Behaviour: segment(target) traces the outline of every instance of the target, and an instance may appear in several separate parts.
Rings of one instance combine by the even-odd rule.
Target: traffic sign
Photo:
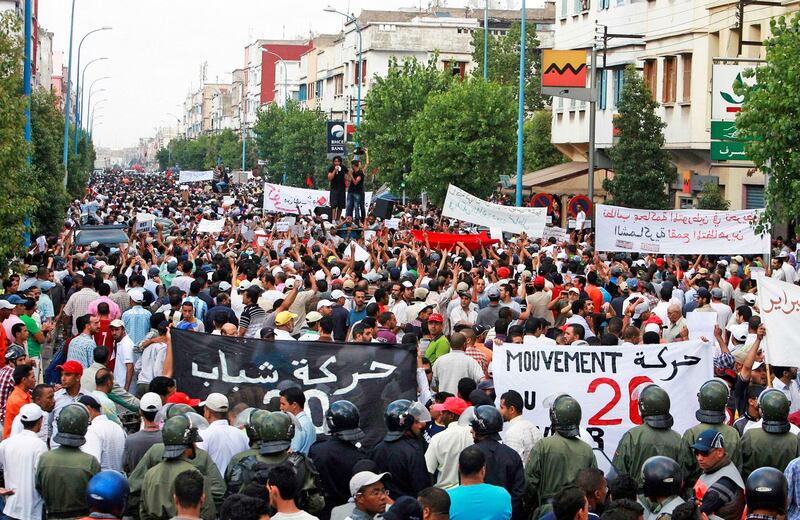
[[[538,193],[532,197],[531,202],[532,207],[544,207],[548,208],[548,213],[552,212],[553,206],[553,198],[550,194],[546,193]]]
[[[568,207],[568,215],[573,218],[576,217],[582,207],[588,218],[592,215],[592,203],[588,197],[583,195],[576,195],[569,200]]]

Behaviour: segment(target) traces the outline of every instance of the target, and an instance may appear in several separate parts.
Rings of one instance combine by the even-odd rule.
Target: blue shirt
[[[184,300],[184,302],[192,303],[194,310],[194,315],[198,320],[203,321],[205,317],[208,307],[207,303],[197,296],[187,296]]]
[[[150,330],[150,321],[151,313],[146,309],[137,305],[122,314],[122,320],[124,324],[126,333],[136,346],[143,341]]]
[[[72,339],[72,340],[69,344],[68,353],[66,361],[74,360],[80,363],[85,368],[87,368],[93,364],[94,360],[93,352],[97,345],[93,337],[86,334],[81,334]]]
[[[512,512],[511,496],[503,487],[483,483],[478,485],[460,486],[447,491],[451,499],[450,520],[510,520]]]
[[[366,318],[366,304],[361,311],[356,311],[355,308],[351,309],[349,313],[348,320],[348,326],[352,326],[356,323]]]
[[[295,433],[291,443],[291,448],[293,452],[301,452],[307,455],[309,452],[311,446],[316,440],[316,429],[310,418],[305,411],[301,411],[296,417],[299,427]]]

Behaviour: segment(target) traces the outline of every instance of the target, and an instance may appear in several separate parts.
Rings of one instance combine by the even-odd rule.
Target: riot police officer
[[[147,471],[142,482],[139,510],[141,518],[168,520],[177,514],[174,498],[174,483],[177,476],[184,471],[198,472],[197,468],[189,462],[196,450],[195,443],[202,440],[197,427],[185,413],[168,419],[162,429],[163,451],[163,461]],[[217,511],[213,500],[204,500],[201,509],[201,519],[206,520],[215,520]],[[205,495],[211,497],[210,480],[203,475]]]
[[[550,407],[550,417],[555,433],[543,439],[533,447],[526,469],[526,495],[531,506],[537,509],[532,518],[538,518],[551,509],[548,501],[566,485],[574,481],[577,475],[581,470],[589,467],[596,468],[597,464],[591,447],[580,438],[581,409],[578,401],[565,393],[555,397]]]
[[[90,511],[90,515],[81,520],[104,518],[104,519],[113,518],[121,519],[125,513],[129,491],[128,481],[122,473],[111,470],[104,470],[92,477],[87,487],[86,500]]]
[[[680,466],[673,458],[662,456],[653,456],[644,461],[641,472],[642,487],[644,499],[642,503],[645,508],[645,520],[669,520],[675,508],[685,502],[681,497],[683,489],[683,483]]]
[[[296,470],[300,492],[297,498],[298,507],[314,515],[323,510],[324,502],[318,483],[318,473],[312,461],[302,453],[290,453],[289,449],[295,432],[295,426],[290,416],[282,411],[263,414],[255,414],[254,423],[260,438],[258,453],[254,454],[252,449],[234,457],[229,464],[230,472],[228,476],[232,491],[237,491],[254,479],[260,482],[270,468],[287,463]]]
[[[130,488],[128,507],[130,514],[137,514],[139,507],[139,497],[141,492],[143,479],[148,470],[154,467],[162,461],[165,447],[163,443],[157,443],[151,446],[128,477]],[[211,494],[206,497],[207,501],[212,500],[218,510],[221,506],[226,492],[225,483],[216,465],[205,450],[195,447],[193,455],[186,460],[201,472],[208,481]],[[189,406],[181,403],[175,404],[171,403],[166,405],[159,411],[159,415],[165,420],[182,415],[193,418],[194,422],[199,425],[204,419]]]
[[[666,391],[653,383],[640,390],[638,397],[638,407],[643,424],[634,427],[625,433],[618,446],[612,461],[614,467],[621,473],[627,474],[635,477],[642,486],[642,466],[646,460],[657,455],[662,455],[677,461],[681,448],[681,436],[671,428],[674,422],[670,412],[670,398]]]
[[[384,412],[384,421],[388,431],[383,440],[373,450],[370,457],[376,464],[379,472],[389,472],[392,476],[385,484],[393,501],[402,496],[410,496],[416,498],[419,492],[432,484],[424,458],[426,446],[422,435],[431,417],[427,409],[418,402],[402,399],[391,402]]]
[[[781,471],[771,467],[762,467],[752,472],[747,479],[745,486],[745,495],[747,507],[747,520],[754,520],[775,519],[786,515],[789,494],[787,479]]]
[[[332,403],[325,415],[326,425],[330,436],[320,437],[312,446],[308,456],[313,460],[319,472],[325,497],[325,510],[318,516],[322,519],[329,517],[331,509],[347,502],[350,497],[349,482],[353,475],[353,466],[359,461],[368,457],[361,448],[359,441],[363,439],[365,434],[360,427],[360,416],[358,408],[349,401],[343,400]]]
[[[724,439],[725,452],[737,467],[741,467],[741,454],[739,448],[739,434],[734,428],[725,424],[726,416],[726,407],[729,395],[728,385],[720,379],[712,379],[703,384],[698,393],[699,408],[695,413],[696,419],[701,423],[689,429],[682,435],[682,445],[678,460],[684,471],[685,483],[687,487],[693,486],[701,472],[693,453],[692,447],[702,432],[711,429],[715,430],[721,433]]]
[[[47,509],[48,518],[71,518],[88,515],[89,511],[85,499],[87,487],[92,477],[101,471],[99,461],[93,456],[81,451],[80,446],[84,445],[90,418],[89,413],[85,406],[79,403],[70,403],[62,409],[57,420],[58,431],[54,437],[59,447],[42,454],[36,471],[35,484],[36,489],[42,497]]]
[[[790,405],[788,398],[781,390],[772,388],[766,390],[759,396],[758,405],[762,422],[761,427],[748,429],[744,434],[740,442],[742,457],[742,477],[746,479],[754,471],[758,468],[768,466],[784,471],[790,462],[800,455],[800,439],[794,434],[790,432],[790,424],[788,420]]]
[[[512,519],[521,519],[525,517],[523,501],[525,490],[525,472],[522,461],[518,453],[510,447],[500,442],[500,433],[503,428],[503,417],[499,410],[491,405],[482,405],[475,408],[474,415],[470,422],[476,446],[486,455],[486,473],[484,479],[485,483],[502,487],[510,492],[512,503]]]

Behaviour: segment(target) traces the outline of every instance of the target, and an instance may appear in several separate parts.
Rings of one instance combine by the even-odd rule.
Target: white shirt
[[[175,286],[181,289],[187,295],[189,294],[190,290],[191,283],[195,280],[193,277],[181,274],[173,279],[170,286]]]
[[[761,418],[757,421],[748,421],[744,428],[744,433],[754,428],[761,429],[763,421]],[[789,432],[795,435],[800,434],[800,429],[795,425],[790,423],[790,428]]]
[[[471,307],[466,311],[459,305],[458,307],[452,310],[449,317],[451,326],[454,326],[461,322],[472,325],[476,324],[478,313]]]
[[[291,334],[291,333],[282,329],[276,329],[278,328],[274,329],[275,337],[276,340],[282,340],[295,341],[295,339]]]
[[[99,461],[102,470],[108,470],[123,471],[123,457],[126,435],[122,427],[111,421],[104,415],[99,415],[92,420],[85,435],[86,443],[80,447],[82,451],[93,456]]]
[[[555,345],[556,341],[548,337],[543,334],[537,337],[531,334],[526,334],[523,338],[523,345]]]
[[[800,387],[795,379],[790,380],[789,384],[784,384],[779,378],[773,378],[773,387],[782,391],[790,401],[790,414],[800,410]]]
[[[227,467],[233,456],[249,449],[249,442],[247,436],[239,429],[228,424],[227,420],[222,419],[211,422],[208,428],[202,431],[201,437],[204,441],[197,443],[198,447],[207,451],[209,455],[216,465],[222,475],[224,475]]]
[[[9,517],[21,519],[35,519],[42,518],[43,499],[35,489],[35,477],[40,456],[47,451],[47,446],[35,433],[29,430],[24,430],[18,434],[11,436],[0,444],[0,464],[3,468],[6,488],[15,490],[15,494],[5,497],[5,506],[2,512]]]
[[[167,344],[156,342],[149,345],[144,351],[141,358],[141,370],[139,374],[137,382],[141,384],[150,383],[154,377],[162,375],[164,362],[166,354]]]
[[[126,380],[127,370],[126,363],[134,364],[134,345],[127,333],[121,340],[117,342],[116,347],[114,373],[113,372],[114,381],[122,387],[124,387]],[[136,378],[132,376],[131,383],[131,387],[136,383]],[[125,388],[126,391],[130,391],[130,388]]]
[[[480,381],[484,374],[480,364],[474,359],[461,350],[451,350],[450,352],[441,356],[434,362],[433,369],[433,379],[438,383],[437,387],[439,391],[448,392],[456,396],[458,390],[458,383],[460,379],[465,378],[473,379],[476,383]]]
[[[527,465],[530,453],[532,449],[543,437],[541,431],[530,421],[519,416],[517,416],[504,424],[504,429],[502,435],[504,443],[516,451],[521,457],[523,465]]]
[[[429,473],[433,474],[438,471],[438,479],[435,486],[446,490],[458,486],[459,482],[458,465],[458,458],[463,449],[475,443],[469,426],[461,426],[456,422],[451,422],[446,429],[433,436],[425,454],[426,465]]]
[[[722,332],[724,331],[732,315],[732,311],[729,305],[719,302],[713,302],[713,300],[710,304],[713,309],[717,312],[717,324]]]
[[[48,422],[48,418],[49,414],[45,412],[43,422],[39,432],[35,435],[47,445],[50,436],[49,433],[50,424]],[[21,421],[21,415],[17,414],[13,421],[10,436],[13,436],[25,431]]]

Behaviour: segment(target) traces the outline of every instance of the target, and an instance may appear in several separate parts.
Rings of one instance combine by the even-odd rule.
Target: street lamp
[[[360,136],[361,101],[361,96],[362,74],[361,70],[362,64],[362,39],[361,28],[356,17],[337,10],[333,6],[329,6],[324,9],[325,12],[335,13],[345,17],[348,23],[350,22],[354,23],[358,38],[358,59],[356,75],[357,87],[356,129],[358,138]],[[356,139],[356,148],[359,148],[359,143]]]
[[[99,57],[86,64],[81,73],[76,79],[77,81],[76,85],[76,106],[75,127],[76,129],[74,133],[74,152],[77,156],[78,150],[78,143],[80,131],[81,120],[81,116],[80,112],[82,108],[83,95],[83,91],[78,92],[77,86],[85,82],[85,76],[86,70],[91,64],[99,61],[103,61],[109,59],[106,57]],[[80,49],[79,51],[79,62],[80,60]],[[77,97],[80,94],[80,101]]]
[[[76,102],[75,119],[76,135],[79,121],[80,104],[77,103],[78,97],[80,93],[80,87],[82,80],[80,63],[82,46],[87,37],[92,34],[102,31],[111,30],[111,27],[105,26],[87,32],[80,41],[77,56],[77,68],[78,74],[76,77]],[[77,156],[77,134],[75,140],[75,153]]]
[[[526,7],[525,0],[521,1],[521,28],[519,77],[518,110],[518,130],[517,153],[516,200],[516,206],[522,207],[522,187],[523,165],[524,122],[524,97],[525,77],[526,25]]]
[[[88,90],[90,94],[93,90],[95,84],[101,81],[112,78],[109,76],[104,76],[94,80],[90,85]],[[83,114],[85,106],[83,102],[83,90],[81,93],[81,114]],[[84,125],[83,117],[81,119],[81,127],[88,127],[88,125]]]
[[[89,132],[88,136],[92,134],[93,124],[95,113],[96,108],[101,105],[109,99],[105,98],[104,99],[97,101],[93,107],[91,107],[90,112],[90,123]]]
[[[95,93],[104,92],[108,89],[102,88],[95,90],[93,88],[94,84],[90,87],[87,102],[87,112],[90,111],[92,105],[91,104],[92,95]],[[89,132],[88,133],[89,127],[89,123],[87,119],[86,128],[87,132],[83,134],[84,139],[84,143],[88,146]]]
[[[483,73],[483,77],[484,81],[488,81],[488,41],[489,37],[488,28],[488,10],[489,0],[485,0],[484,19],[484,54]]]
[[[241,97],[239,121],[240,122],[242,139],[242,164],[241,169],[243,173],[246,169],[246,115],[245,106],[246,94],[244,90],[244,82],[240,80],[232,81],[232,86],[238,84],[240,85],[241,91]],[[262,49],[262,51],[266,49]]]
[[[69,128],[69,121],[71,78],[72,49],[73,39],[75,0],[72,0],[71,7],[70,27],[69,46],[69,50],[66,87],[64,95],[66,96],[65,105],[65,117],[62,160],[65,167],[63,183],[64,188],[67,188],[68,176],[68,164],[69,142],[68,136]]]

